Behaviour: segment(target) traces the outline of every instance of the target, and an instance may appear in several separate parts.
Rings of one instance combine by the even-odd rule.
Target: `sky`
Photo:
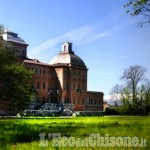
[[[85,63],[88,69],[88,90],[93,91],[99,91],[104,92],[105,99],[109,99],[110,92],[113,86],[117,84],[121,84],[122,82],[120,78],[124,70],[125,69],[132,65],[140,65],[146,68],[147,71],[145,76],[150,79],[150,25],[146,25],[141,28],[139,25],[142,17],[133,17],[126,13],[127,9],[124,6],[128,0],[114,0],[116,1],[108,0],[42,0],[0,0],[0,24],[2,24],[8,29],[19,34],[19,36],[25,40],[29,45],[27,54],[29,58],[34,58],[38,59],[42,62],[48,63],[52,58],[60,52],[62,43],[66,41],[72,42],[73,46],[73,50]]]

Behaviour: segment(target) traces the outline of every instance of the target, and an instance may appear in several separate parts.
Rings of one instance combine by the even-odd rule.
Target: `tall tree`
[[[131,97],[131,92],[129,87],[127,86],[122,86],[120,90],[120,100],[121,98],[122,108],[123,112],[127,113],[130,112],[130,108],[131,110],[130,105],[131,101],[130,103]]]
[[[121,78],[121,79],[125,81],[129,88],[130,86],[132,93],[132,97],[133,103],[135,106],[136,108],[137,100],[137,91],[138,85],[144,78],[144,77],[146,70],[144,67],[137,65],[133,66],[128,67],[130,68],[125,69]]]
[[[140,25],[143,26],[143,24],[147,23],[150,24],[150,0],[131,0],[124,6],[126,7],[130,10],[127,10],[127,13],[129,13],[134,16],[136,16],[141,15],[145,17],[145,21],[141,22]]]
[[[6,111],[16,112],[20,111],[24,109],[27,103],[29,103],[31,99],[31,97],[34,93],[34,91],[31,87],[32,78],[33,76],[33,72],[29,70],[27,70],[23,64],[17,63],[16,58],[16,57],[9,47],[7,47],[0,42],[0,69],[1,67],[0,74],[0,98],[1,112],[3,111],[7,112]]]

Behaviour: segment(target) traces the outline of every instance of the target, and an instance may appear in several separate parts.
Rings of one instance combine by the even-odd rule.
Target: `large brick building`
[[[30,69],[34,70],[34,73],[32,86],[37,90],[37,94],[35,98],[35,101],[39,103],[47,103],[60,104],[66,106],[73,106],[74,110],[83,111],[102,111],[103,109],[103,92],[89,91],[87,91],[87,74],[88,70],[84,62],[79,56],[75,55],[75,54],[72,48],[72,43],[68,42],[63,43],[62,46],[61,50],[59,54],[53,58],[51,60],[47,65],[47,63],[43,63],[36,59],[31,59],[27,58],[27,48],[28,44],[18,36],[19,35],[10,31],[5,31],[2,37],[5,41],[10,43],[14,46],[14,50],[18,55],[18,56],[22,61],[28,69]]]

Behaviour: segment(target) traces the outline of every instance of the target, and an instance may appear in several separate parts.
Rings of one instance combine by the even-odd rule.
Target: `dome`
[[[68,64],[79,67],[86,68],[85,64],[81,58],[79,56],[75,55],[73,51],[72,50],[72,43],[66,42],[62,45],[62,51],[52,59],[49,63],[49,64],[53,65],[64,64]]]
[[[53,65],[60,64],[69,64],[74,65],[80,67],[85,67],[85,64],[81,58],[74,54],[65,53],[67,54],[60,53],[60,54],[54,57],[54,58],[48,63]]]

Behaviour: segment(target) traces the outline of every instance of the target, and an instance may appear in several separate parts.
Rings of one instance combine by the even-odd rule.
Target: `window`
[[[80,104],[80,99],[78,97],[78,104]]]
[[[83,84],[82,90],[84,91],[85,89]]]
[[[82,75],[84,79],[85,75],[85,74],[83,73]]]
[[[33,89],[34,87],[34,83],[32,81],[31,86]]]
[[[78,76],[80,77],[80,72],[78,72]]]
[[[101,104],[101,100],[99,98],[99,106]]]
[[[69,103],[69,99],[70,98],[66,97],[65,96],[64,103]]]
[[[43,97],[43,105],[45,102],[45,97]]]
[[[75,90],[75,83],[73,86],[73,90]]]
[[[64,71],[64,75],[67,76],[69,75],[69,72],[66,68]]]
[[[92,100],[93,101],[90,97],[89,99],[89,104],[92,104]]]
[[[84,104],[84,98],[82,98],[82,104]]]
[[[43,69],[43,74],[47,73],[45,72],[47,71]]]
[[[76,71],[75,70],[73,74],[74,74],[75,77],[76,75]]]
[[[90,99],[87,99],[87,104],[90,104]]]
[[[45,85],[45,81],[43,84],[43,88],[44,90],[46,86]]]
[[[40,89],[40,84],[41,83],[37,82],[37,89]]]
[[[80,84],[78,84],[78,89],[80,89]]]
[[[41,73],[41,69],[39,68],[36,69],[36,70],[39,75]]]
[[[64,51],[67,51],[67,46],[65,44],[64,49]]]
[[[97,101],[95,98],[95,104],[96,106],[96,101]]]

